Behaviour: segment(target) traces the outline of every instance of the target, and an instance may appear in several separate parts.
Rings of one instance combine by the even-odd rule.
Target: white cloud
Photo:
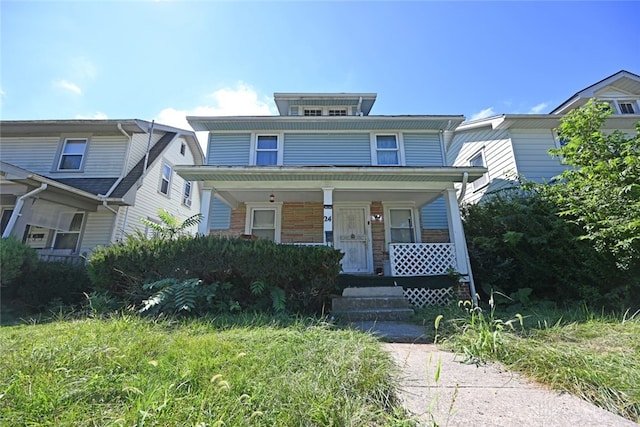
[[[494,111],[493,107],[488,107],[472,115],[470,120],[475,120],[484,118],[489,117],[495,115],[495,111]]]
[[[186,119],[187,116],[236,116],[240,115],[247,116],[272,115],[276,114],[275,108],[271,106],[267,98],[260,98],[255,89],[242,82],[238,82],[235,88],[222,88],[207,96],[212,101],[211,105],[204,105],[198,106],[188,109],[181,110],[169,107],[160,111],[155,120],[159,123],[185,129],[192,129]],[[206,150],[207,132],[197,132],[198,139],[204,151]]]
[[[108,116],[104,113],[100,112],[96,112],[95,114],[87,116],[85,115],[77,115],[76,114],[75,119],[86,120],[104,120],[108,119]]]
[[[66,80],[58,80],[53,83],[55,87],[70,91],[78,95],[82,95],[82,91],[79,86],[73,83]]]
[[[538,114],[540,113],[547,108],[549,104],[545,102],[543,102],[536,105],[529,110],[529,114]]]

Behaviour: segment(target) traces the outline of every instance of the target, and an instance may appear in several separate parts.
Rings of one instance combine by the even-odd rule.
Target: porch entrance
[[[371,273],[372,269],[370,259],[371,248],[367,220],[368,206],[362,206],[360,207],[335,207],[335,220],[334,225],[335,247],[341,250],[345,254],[342,260],[342,265],[344,273]]]

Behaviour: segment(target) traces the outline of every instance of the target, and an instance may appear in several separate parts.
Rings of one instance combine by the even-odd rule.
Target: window
[[[189,207],[190,207],[192,202],[191,199],[191,190],[192,186],[191,182],[187,181],[185,181],[184,191],[183,200],[183,204]]]
[[[390,243],[415,243],[416,240],[415,235],[415,227],[413,217],[413,210],[409,208],[393,208],[388,211],[389,220]]]
[[[56,231],[54,238],[53,249],[69,249],[73,251],[76,251],[79,239],[81,229],[84,217],[84,213],[75,213],[69,227],[69,231],[60,232]]]
[[[164,194],[169,196],[170,187],[171,183],[172,172],[172,168],[168,163],[163,163],[162,168],[161,180],[160,187],[160,193]]]
[[[375,135],[375,144],[374,142],[375,155],[374,159],[377,165],[400,165],[400,152],[398,142],[396,135]]]
[[[4,232],[9,222],[11,216],[13,212],[13,209],[6,209],[2,211],[2,213],[0,223],[0,234],[1,236]]]
[[[328,111],[328,115],[331,116],[346,116],[347,114],[347,113],[346,109],[329,109]]]
[[[184,156],[186,151],[186,145],[185,143],[181,143],[180,150],[180,154]]]
[[[80,170],[82,166],[87,144],[87,139],[65,139],[60,157],[60,160],[58,166],[58,170]]]
[[[480,151],[471,157],[469,161],[469,165],[473,167],[486,167],[483,151]],[[472,183],[474,190],[477,190],[487,184],[488,180],[487,172],[481,176],[481,177],[477,179]]]
[[[619,101],[618,104],[620,111],[621,114],[635,114],[633,103],[630,101]]]
[[[247,203],[247,213],[245,229],[245,233],[256,236],[261,239],[265,239],[277,242],[280,242],[280,231],[281,203]]]
[[[258,135],[256,139],[256,158],[255,165],[278,165],[278,135]]]
[[[304,116],[322,116],[322,109],[304,109]]]

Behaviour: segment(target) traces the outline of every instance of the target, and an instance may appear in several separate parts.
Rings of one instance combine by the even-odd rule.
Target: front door
[[[366,207],[336,207],[336,220],[334,224],[335,229],[334,233],[336,237],[335,247],[341,250],[345,254],[342,260],[342,267],[344,272],[349,273],[366,273],[370,272],[369,263],[369,238],[366,225]]]

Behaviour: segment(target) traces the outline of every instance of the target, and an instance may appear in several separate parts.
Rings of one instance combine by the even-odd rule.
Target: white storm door
[[[365,273],[370,272],[368,256],[369,252],[369,241],[366,223],[366,207],[339,207],[335,208],[337,212],[334,232],[336,236],[336,248],[341,250],[345,254],[342,260],[342,268],[345,273]]]

